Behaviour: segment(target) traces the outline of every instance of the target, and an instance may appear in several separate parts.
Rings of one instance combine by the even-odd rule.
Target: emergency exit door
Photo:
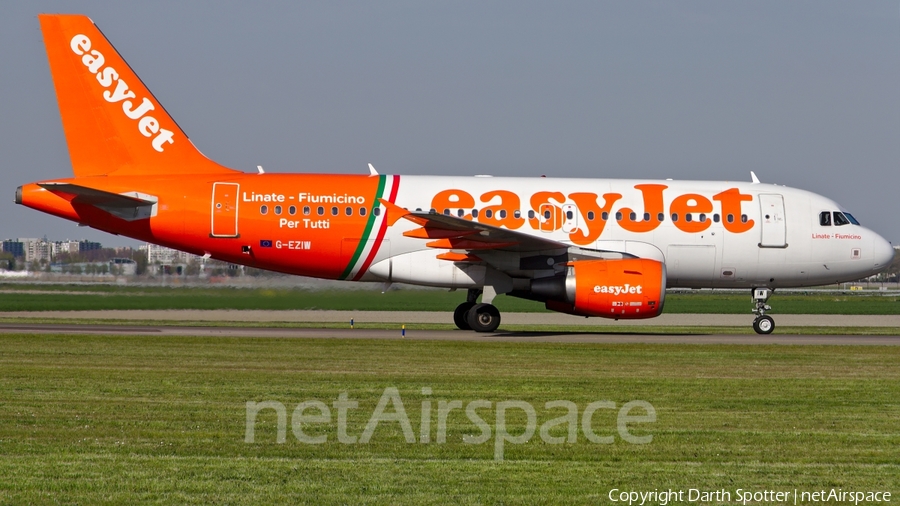
[[[539,211],[541,216],[539,218],[539,230],[543,232],[551,233],[558,229],[558,213],[559,209],[557,206],[550,204],[541,204]]]
[[[759,194],[761,210],[760,220],[761,224],[761,236],[760,247],[786,247],[786,228],[783,196],[779,194]]]
[[[238,206],[239,184],[235,183],[213,183],[212,198],[211,221],[211,237],[231,238],[238,237]]]

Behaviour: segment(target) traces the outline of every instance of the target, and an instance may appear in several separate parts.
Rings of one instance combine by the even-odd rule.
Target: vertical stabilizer
[[[119,175],[144,175],[216,173],[229,173],[233,171],[206,158],[193,144],[120,55],[89,18],[82,15],[41,14],[39,17],[74,173],[78,177],[112,174]]]

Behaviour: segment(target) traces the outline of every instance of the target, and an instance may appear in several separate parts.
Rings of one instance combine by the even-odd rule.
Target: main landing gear
[[[775,324],[773,318],[764,312],[771,310],[770,306],[766,304],[767,300],[773,291],[767,288],[756,288],[752,290],[752,295],[756,305],[753,313],[757,315],[753,322],[753,329],[759,334],[771,334],[775,328]]]
[[[496,307],[489,303],[477,303],[476,301],[482,290],[468,289],[467,301],[460,304],[454,312],[454,322],[459,329],[464,330],[473,330],[477,332],[492,332],[498,328],[501,319],[499,311]]]

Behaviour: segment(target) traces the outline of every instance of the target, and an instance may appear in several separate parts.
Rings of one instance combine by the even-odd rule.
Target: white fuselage
[[[876,233],[853,222],[838,226],[831,213],[844,213],[834,201],[807,191],[770,184],[713,181],[468,177],[401,176],[396,204],[409,209],[449,214],[554,240],[589,250],[616,251],[665,261],[669,287],[800,287],[854,280],[883,270],[893,258],[893,247]],[[412,224],[399,223],[387,231],[388,247],[382,247],[370,272],[362,279],[384,279],[387,267],[382,262],[393,256],[390,280],[441,286],[474,286],[483,280],[447,269],[460,269],[436,258],[422,240],[402,236],[402,232],[416,227]],[[821,213],[829,213],[828,225],[821,224]],[[410,267],[398,269],[405,256]]]

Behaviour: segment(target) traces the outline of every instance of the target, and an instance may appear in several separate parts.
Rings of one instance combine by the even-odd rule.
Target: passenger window
[[[566,212],[566,219],[568,220],[572,220],[574,215],[572,211],[570,210]]]
[[[349,206],[345,208],[345,214],[348,216],[352,216],[353,214],[353,209]]]
[[[507,214],[506,210],[500,210],[498,213],[500,218],[502,219],[506,218]]]
[[[657,217],[657,221],[662,222],[663,222],[665,218],[665,214],[663,213],[658,213]]]
[[[320,206],[317,209],[317,214],[321,216],[325,214],[325,210],[324,207]]]
[[[310,207],[308,206],[304,206],[303,210],[303,214],[305,215],[309,215],[310,213]]]
[[[361,207],[359,210],[359,215],[362,216],[366,216],[367,212],[365,207]]]
[[[623,219],[623,215],[621,212],[617,212],[615,217],[617,221],[621,221]]]
[[[734,220],[734,216],[732,214],[728,214],[727,217],[727,221],[728,223],[732,223]]]
[[[636,219],[636,214],[635,212],[631,212],[629,215],[629,217],[631,221],[635,221]]]
[[[707,216],[703,213],[702,212],[699,216],[699,220],[701,223],[705,223],[707,220]]]
[[[289,214],[291,215],[295,215],[296,213],[296,207],[294,206],[290,206],[289,209]]]
[[[464,216],[465,212],[464,210],[460,208],[457,212],[457,216],[461,218]]]
[[[544,212],[544,218],[549,220],[551,216],[551,212],[548,210]]]
[[[338,207],[334,206],[331,209],[331,213],[333,216],[337,216],[339,212]]]
[[[514,213],[514,218],[518,219],[521,218],[521,211],[519,210],[515,210]]]
[[[692,220],[692,216],[690,213],[686,213],[685,217],[685,221],[687,222],[691,222]]]
[[[260,208],[260,214],[265,215],[268,213],[268,208],[266,205],[262,205]]]
[[[831,218],[831,213],[827,211],[823,212],[821,212],[819,216],[819,222],[820,226],[830,226],[832,225]]]
[[[748,219],[747,215],[746,214],[742,214],[741,217],[741,222],[743,223],[747,223]]]
[[[446,208],[443,210],[443,214],[448,216],[452,213],[450,213],[450,209]]]
[[[833,212],[834,222],[834,226],[840,226],[849,225],[850,221],[840,212]]]
[[[484,213],[486,218],[490,219],[493,215],[493,213],[491,209],[487,209]]]
[[[593,221],[595,217],[595,215],[593,211],[589,211],[587,214],[587,218],[589,221]]]
[[[604,211],[605,212],[602,212],[601,218],[603,221],[607,221],[609,218],[609,213]]]
[[[715,213],[713,216],[713,220],[715,223],[719,223],[720,219],[720,217],[718,213]]]
[[[375,216],[380,216],[381,212],[381,211],[380,207],[377,207],[373,209],[373,212]]]
[[[676,213],[672,213],[671,218],[671,219],[673,222],[677,222],[678,220],[678,214]]]
[[[650,221],[650,214],[648,213],[644,213],[643,218],[644,221]]]
[[[528,218],[531,219],[535,218],[535,214],[534,210],[529,210],[527,214],[528,214]]]
[[[280,205],[276,205],[274,208],[274,214],[279,215],[281,215],[282,211],[282,207]]]
[[[473,208],[472,213],[473,218],[478,218],[479,213],[478,209],[474,209]]]

